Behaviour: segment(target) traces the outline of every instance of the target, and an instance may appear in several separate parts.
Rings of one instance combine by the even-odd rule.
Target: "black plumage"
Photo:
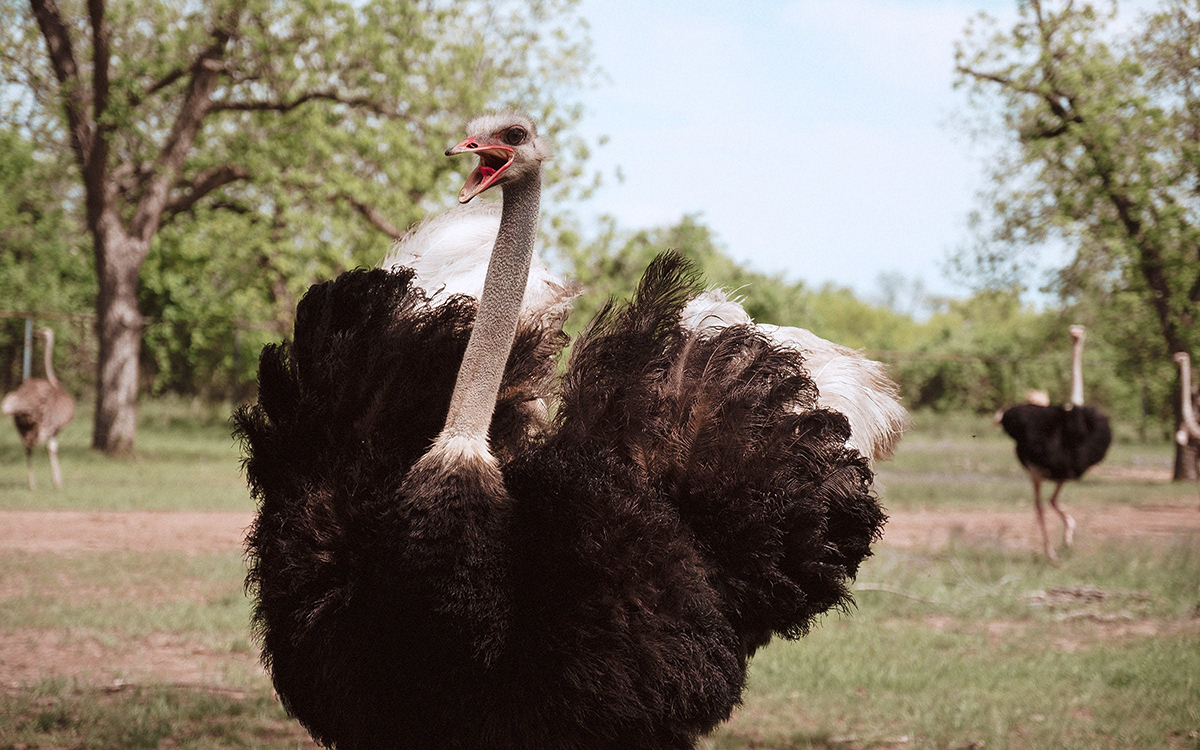
[[[497,463],[420,461],[442,428],[474,316],[474,301],[461,296],[433,306],[408,271],[354,271],[312,288],[299,306],[293,342],[265,348],[260,365],[258,402],[236,412],[248,479],[261,508],[248,538],[249,576],[264,662],[286,707],[324,744],[341,748],[684,750],[726,718],[740,699],[749,656],[772,635],[802,636],[820,613],[849,603],[847,585],[884,525],[865,458],[845,446],[849,428],[843,415],[816,408],[816,390],[799,354],[742,325],[703,333],[680,326],[680,311],[701,287],[681,258],[667,253],[650,266],[631,305],[606,307],[576,344],[561,380],[555,377],[555,354],[566,341],[558,329],[521,322],[501,386],[488,440]],[[550,422],[529,406],[541,398],[558,405]]]
[[[1104,459],[1111,442],[1111,431],[1108,418],[1093,406],[1045,406],[1025,403],[1016,405],[1005,411],[1001,419],[1003,430],[1015,440],[1018,459],[1027,470],[1037,471],[1043,479],[1062,482],[1081,478],[1087,470]]]

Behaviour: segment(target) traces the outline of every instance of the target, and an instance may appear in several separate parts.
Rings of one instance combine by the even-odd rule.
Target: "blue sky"
[[[590,21],[596,59],[611,81],[584,94],[583,134],[611,139],[596,154],[592,165],[609,173],[619,166],[625,181],[609,179],[598,195],[578,207],[584,217],[612,212],[623,227],[638,228],[672,223],[686,213],[699,213],[734,257],[761,271],[776,272],[817,285],[831,281],[872,295],[879,272],[896,271],[922,279],[930,292],[959,296],[968,290],[942,273],[944,257],[967,239],[966,218],[982,185],[988,151],[950,121],[966,107],[966,92],[952,90],[953,46],[969,18],[982,9],[1001,18],[1015,19],[1016,0],[803,0],[754,2],[582,0],[581,14]],[[1127,10],[1149,3],[1122,3]]]

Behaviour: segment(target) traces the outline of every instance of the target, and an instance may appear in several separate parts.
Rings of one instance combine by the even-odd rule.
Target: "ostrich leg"
[[[54,486],[58,489],[62,489],[63,485],[62,476],[58,456],[58,442],[56,437],[51,437],[48,441],[48,450],[51,467]]]
[[[1058,482],[1049,500],[1050,505],[1057,512],[1061,519],[1063,524],[1063,538],[1065,546],[1070,549],[1073,545],[1073,537],[1076,524],[1073,518],[1064,508],[1060,507],[1058,500],[1059,494],[1063,486],[1064,482]]]
[[[35,478],[32,463],[32,446],[25,448],[28,480],[30,491],[35,490]]]
[[[1058,563],[1057,555],[1050,541],[1045,519],[1045,513],[1041,497],[1041,476],[1035,472],[1031,472],[1031,476],[1033,484],[1035,508],[1043,542],[1045,553],[1050,562],[1054,564]]]

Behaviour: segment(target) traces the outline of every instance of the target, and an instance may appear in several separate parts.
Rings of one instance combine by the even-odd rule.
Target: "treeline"
[[[1045,390],[1056,401],[1066,400],[1069,383],[1068,324],[1089,319],[1068,307],[1036,311],[1013,291],[983,291],[963,300],[926,300],[921,315],[864,300],[848,288],[814,286],[738,265],[698,217],[686,217],[672,226],[640,230],[623,229],[610,219],[586,239],[577,232],[557,230],[544,253],[549,262],[584,288],[567,328],[574,335],[609,296],[628,297],[649,260],[665,248],[679,249],[695,261],[709,283],[734,291],[756,321],[799,326],[888,362],[910,409],[991,411],[1023,398],[1028,389]],[[337,254],[328,249],[267,255],[279,232],[269,218],[214,211],[177,224],[159,235],[143,269],[138,294],[145,327],[141,356],[142,394],[238,400],[253,396],[257,356],[263,345],[288,336],[296,303],[307,285],[345,268],[377,262],[388,248],[386,237],[369,233],[351,253]],[[24,142],[10,134],[0,137],[0,233],[7,241],[0,263],[0,310],[38,312],[37,325],[51,325],[59,335],[55,363],[62,380],[79,395],[91,398],[97,359],[93,316],[96,282],[84,236],[74,229],[69,215],[45,194],[55,183]],[[1134,371],[1115,353],[1106,330],[1092,328],[1084,351],[1088,399],[1105,407],[1121,422],[1154,436],[1168,433],[1172,420],[1173,379],[1169,362]],[[0,353],[4,389],[20,382],[24,320],[0,318]],[[34,371],[41,371],[41,350],[35,352]],[[276,266],[285,259],[292,265],[285,275]]]

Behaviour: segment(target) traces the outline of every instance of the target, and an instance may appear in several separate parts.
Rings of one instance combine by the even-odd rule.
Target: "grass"
[[[136,455],[116,460],[90,450],[91,405],[81,404],[75,419],[60,434],[60,459],[64,476],[64,490],[52,491],[48,458],[44,447],[34,451],[34,465],[38,491],[29,491],[23,449],[14,429],[0,429],[0,509],[147,510],[253,510],[239,466],[240,449],[231,436],[228,408],[173,401],[144,403],[141,409]]]
[[[1129,539],[1082,545],[1057,568],[1028,553],[957,539],[937,548],[880,547],[859,574],[856,611],[830,615],[799,642],[775,642],[755,655],[744,704],[728,723],[701,744],[704,750],[898,748],[1189,748],[1200,748],[1200,542],[1180,535],[1175,541]],[[278,705],[260,668],[249,632],[249,604],[242,593],[243,561],[235,550],[227,554],[0,552],[0,748],[312,748],[304,732]],[[185,404],[150,404],[144,411],[137,459],[113,462],[86,451],[86,413],[63,438],[67,490],[28,492],[16,435],[0,433],[0,509],[251,510],[224,415]],[[1029,509],[1029,488],[1007,441],[985,417],[957,416],[939,422],[922,418],[894,461],[879,471],[882,498],[891,509]],[[1072,505],[1195,503],[1195,487],[1153,481],[1150,472],[1170,472],[1170,445],[1118,443],[1098,475],[1066,490]],[[15,666],[45,657],[43,671]],[[39,478],[49,480],[43,454]]]

